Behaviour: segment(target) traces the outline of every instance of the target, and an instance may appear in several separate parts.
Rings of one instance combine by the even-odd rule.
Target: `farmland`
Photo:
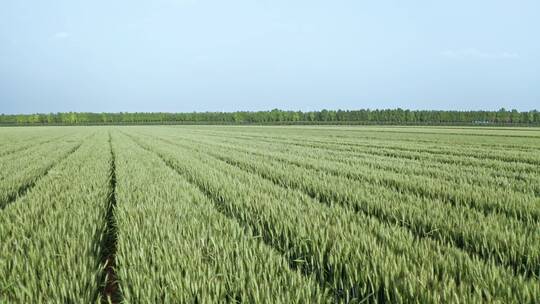
[[[98,126],[92,127],[46,127],[0,128],[0,303],[37,303],[41,302],[76,303],[215,303],[219,302],[282,303],[540,303],[540,128],[430,127],[374,127],[293,126],[285,127],[225,126]]]

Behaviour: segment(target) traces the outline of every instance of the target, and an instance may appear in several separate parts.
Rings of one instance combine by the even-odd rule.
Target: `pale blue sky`
[[[19,113],[74,111],[167,111],[171,112],[200,111],[265,110],[275,108],[298,110],[380,108],[445,109],[481,109],[516,108],[520,110],[540,109],[540,1],[455,0],[451,1],[396,1],[240,0],[219,1],[201,0],[103,0],[83,1],[61,0],[2,0],[0,4],[0,113]]]

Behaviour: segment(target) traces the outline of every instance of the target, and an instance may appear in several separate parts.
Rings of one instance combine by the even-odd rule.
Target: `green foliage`
[[[283,145],[265,145],[259,149],[242,148],[248,144],[217,145],[215,138],[204,140],[199,137],[182,136],[182,140],[171,141],[176,145],[188,148],[199,147],[203,149],[211,147],[208,153],[217,158],[268,179],[281,186],[296,188],[327,204],[338,204],[382,219],[406,227],[419,237],[428,237],[440,240],[452,246],[458,246],[473,253],[513,268],[516,272],[528,275],[540,272],[540,236],[535,226],[540,223],[540,207],[535,203],[537,199],[534,192],[522,193],[505,189],[494,189],[488,186],[470,186],[468,182],[439,180],[437,184],[429,177],[400,174],[356,164],[343,157],[333,160],[326,159],[321,161],[316,155],[302,155],[302,149],[298,149],[296,153],[291,153],[291,148],[287,153],[269,152],[269,150],[281,151],[288,148]],[[448,167],[447,171],[457,176],[460,172]],[[426,209],[421,213],[417,213],[418,209]],[[447,208],[451,204],[455,208]]]
[[[258,241],[249,229],[245,230],[235,221],[228,218],[213,208],[211,201],[201,192],[169,167],[153,153],[144,150],[124,136],[114,136],[117,177],[117,199],[119,204],[115,212],[118,237],[118,277],[125,301],[129,303],[214,303],[238,300],[248,303],[316,303],[329,302],[325,291],[318,287],[313,280],[291,270],[284,259],[270,247]]]
[[[148,137],[132,136],[133,140],[150,150],[155,151],[189,180],[207,192],[221,210],[262,235],[266,242],[279,249],[291,262],[303,260],[302,269],[331,287],[336,297],[359,300],[369,295],[375,301],[435,302],[459,299],[466,302],[484,299],[498,299],[504,302],[514,301],[529,302],[538,296],[537,284],[528,279],[538,267],[538,259],[531,261],[530,270],[508,268],[495,259],[495,255],[507,255],[509,263],[513,265],[516,246],[504,253],[498,249],[497,239],[504,238],[504,230],[486,235],[469,230],[460,236],[458,228],[463,228],[466,208],[455,210],[455,222],[445,223],[446,210],[453,212],[455,207],[439,208],[440,216],[433,218],[430,225],[443,224],[438,229],[449,229],[437,235],[437,229],[429,231],[421,220],[430,216],[418,210],[430,211],[429,200],[411,207],[410,212],[404,213],[408,205],[417,203],[414,198],[396,197],[385,202],[394,191],[378,186],[381,196],[353,197],[342,202],[369,204],[365,213],[356,213],[353,208],[337,207],[329,201],[329,208],[305,196],[311,194],[318,200],[334,195],[346,197],[365,186],[346,179],[336,180],[330,175],[307,171],[296,174],[293,166],[272,162],[271,156],[260,158],[239,152],[231,146],[223,150],[209,142],[196,145],[193,139],[200,139],[205,132],[195,132],[191,135],[183,131],[178,138],[172,138],[172,132],[166,131],[160,136],[153,130]],[[469,244],[474,245],[466,251],[459,244],[469,234],[477,236]],[[497,217],[486,217],[470,209],[472,214],[485,221],[484,225],[493,221],[496,228]],[[524,224],[516,223],[532,236],[537,223]],[[242,159],[243,164],[252,163],[252,169],[224,159]],[[472,242],[493,250],[482,256],[478,255],[482,250]],[[499,286],[515,286],[511,296]],[[530,245],[528,251],[535,254],[538,246]],[[222,141],[225,136],[213,138],[214,143]],[[401,285],[394,280],[398,277],[407,284]],[[414,216],[417,222],[403,224]],[[375,216],[387,208],[386,216]],[[432,286],[433,290],[426,291],[421,286]],[[373,265],[367,266],[365,262],[367,257]],[[401,209],[396,209],[395,204],[403,204]],[[505,218],[501,217],[501,225],[505,225]],[[268,171],[277,174],[270,178]],[[436,237],[421,236],[430,233]],[[309,190],[301,185],[311,185]],[[445,205],[434,201],[433,205]],[[399,216],[400,222],[392,219]],[[454,278],[459,278],[457,287]],[[161,136],[170,137],[162,141]],[[423,261],[419,265],[412,261]],[[407,275],[401,273],[406,268]]]
[[[0,128],[0,303],[96,303],[105,301],[134,303],[537,303],[540,296],[540,130],[533,128],[422,127],[334,127],[174,126],[164,127],[125,127]],[[322,110],[320,118],[312,111],[307,119],[334,120],[340,114]],[[400,110],[391,119],[419,119],[420,113]],[[76,124],[93,119],[72,113],[62,117]],[[268,114],[276,121],[287,119],[279,109]],[[106,114],[99,114],[101,122],[113,122]],[[515,123],[517,116],[515,110],[507,118]],[[240,123],[245,116],[236,115],[233,120]],[[494,113],[504,119],[506,110]]]
[[[104,228],[104,220],[109,192],[108,184],[110,171],[108,147],[105,134],[100,133],[87,140],[68,156],[64,156],[28,193],[0,211],[0,303],[92,303],[97,301],[100,288],[100,268],[99,247]],[[86,132],[80,129],[79,140],[83,139]]]
[[[10,150],[2,159],[0,166],[0,208],[4,207],[31,186],[51,169],[59,161],[71,153],[79,147],[81,143],[79,136],[69,136],[71,137],[53,138],[48,138],[39,144],[28,144],[14,145],[14,150]],[[25,157],[21,157],[17,152],[23,149]]]
[[[515,124],[536,125],[540,124],[540,112],[535,110],[520,112],[514,109],[510,111],[503,109],[496,111],[443,111],[421,110],[405,110],[399,109],[372,110],[368,109],[354,110],[327,110],[303,112],[278,110],[250,112],[246,111],[228,112],[161,113],[129,113],[125,112],[115,113],[78,113],[72,112],[64,113],[0,115],[0,125],[7,125],[11,124],[20,125],[50,124],[75,125],[98,124],[188,124],[206,123],[219,124],[315,124],[320,123],[329,124],[397,124],[430,125],[449,124],[464,125]]]

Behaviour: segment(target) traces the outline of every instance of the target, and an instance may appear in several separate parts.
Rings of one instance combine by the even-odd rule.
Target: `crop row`
[[[188,135],[180,135],[182,139],[192,140],[206,139],[210,142],[230,144],[238,148],[249,147],[247,148],[274,152],[288,156],[287,161],[291,161],[312,167],[314,162],[329,172],[358,179],[371,181],[391,187],[397,187],[399,191],[408,191],[447,200],[458,204],[462,203],[469,204],[476,202],[483,204],[492,204],[497,201],[501,210],[509,210],[508,202],[515,201],[520,205],[518,212],[523,212],[521,205],[534,200],[536,196],[540,196],[540,178],[538,174],[520,172],[518,176],[505,176],[499,171],[419,161],[393,157],[383,157],[366,153],[361,155],[337,151],[330,151],[322,149],[300,147],[293,145],[275,143],[271,144],[253,141],[233,140],[226,138],[218,138],[201,135],[194,136]],[[377,175],[379,179],[374,179],[372,175]]]
[[[425,179],[441,181],[446,184],[451,183],[451,187],[472,186],[479,186],[488,188],[492,191],[501,188],[533,195],[540,195],[540,177],[538,173],[512,172],[504,172],[492,169],[432,162],[421,159],[414,159],[400,158],[399,154],[393,156],[377,155],[366,152],[355,152],[354,154],[344,151],[329,150],[313,147],[303,147],[291,144],[250,140],[227,137],[220,137],[197,134],[197,136],[186,136],[193,138],[205,138],[211,141],[229,143],[238,146],[244,146],[276,152],[282,152],[292,156],[302,156],[306,161],[323,160],[327,166],[342,174],[347,174],[357,169],[377,170],[416,178],[421,177]],[[343,166],[350,169],[345,172],[341,170]],[[305,153],[307,149],[310,153]]]
[[[25,194],[0,212],[0,301],[4,303],[94,303],[99,299],[102,279],[101,245],[106,227],[105,220],[111,190],[109,186],[110,174],[110,150],[105,132],[101,131],[83,143],[79,148],[56,165]]]
[[[224,148],[214,144],[198,144],[199,149],[204,150],[215,157],[253,173],[257,174],[285,187],[299,189],[311,196],[330,205],[336,203],[366,214],[376,216],[382,220],[406,227],[419,237],[427,237],[436,239],[451,246],[458,246],[487,260],[493,260],[511,268],[515,273],[522,273],[529,276],[540,275],[540,237],[534,224],[526,224],[498,214],[485,215],[466,206],[449,206],[442,202],[388,190],[372,185],[329,174],[325,172],[289,164],[272,159],[272,155],[262,156],[236,150],[232,147]],[[189,149],[197,146],[180,140],[177,144]]]
[[[209,132],[205,130],[196,129],[192,131],[204,134],[215,134],[226,137],[241,136],[255,141],[262,139],[299,141],[308,141],[313,143],[330,144],[338,144],[343,146],[358,147],[384,148],[408,151],[412,151],[456,156],[495,160],[510,162],[520,162],[532,164],[540,164],[540,157],[530,152],[539,151],[539,137],[532,137],[526,146],[522,143],[516,144],[495,142],[479,144],[477,139],[505,139],[505,137],[497,137],[485,132],[484,137],[479,135],[472,142],[463,140],[447,142],[448,137],[443,134],[435,139],[430,140],[417,136],[411,138],[408,134],[388,132],[380,132],[375,136],[371,135],[360,129],[352,135],[348,135],[340,129],[322,136],[318,134],[304,134],[296,130],[292,133],[272,132],[257,133],[251,132],[233,132],[229,129]],[[536,143],[536,147],[530,143]]]
[[[239,224],[220,213],[208,198],[169,167],[158,156],[139,147],[120,134],[113,137],[116,165],[117,189],[117,206],[114,213],[116,221],[118,246],[116,256],[117,260],[116,269],[123,300],[130,303],[209,303],[242,301],[248,303],[320,303],[329,301],[328,294],[310,278],[290,269],[286,261],[271,248],[258,241],[249,229],[245,231]]]
[[[0,156],[1,160],[16,156],[20,157],[19,153],[26,153],[25,149],[27,150],[40,145],[49,143],[59,139],[64,136],[54,137],[38,138],[32,139],[18,143],[11,142],[7,142],[3,144],[6,147],[0,151]]]
[[[531,151],[540,149],[540,136],[537,128],[525,131],[514,128],[501,132],[500,129],[484,128],[473,134],[467,132],[449,133],[447,128],[422,127],[418,128],[397,128],[349,127],[332,127],[328,128],[311,126],[307,127],[237,127],[233,128],[203,127],[182,127],[180,130],[203,133],[219,133],[223,136],[246,135],[260,138],[267,137],[289,139],[297,139],[340,140],[361,141],[365,140],[375,142],[384,141],[391,144],[412,144],[445,146],[469,149],[476,147],[496,151],[506,149],[518,151]]]
[[[330,145],[312,143],[310,138],[294,140],[271,136],[253,138],[241,135],[227,136],[224,132],[219,136],[211,135],[219,141],[239,141],[249,146],[256,145],[276,146],[285,150],[298,151],[309,150],[308,154],[317,157],[328,158],[328,155],[333,155],[332,160],[349,164],[369,162],[376,157],[382,161],[377,162],[377,166],[384,166],[383,171],[396,171],[400,167],[394,162],[403,162],[402,167],[430,169],[430,176],[439,179],[446,174],[446,178],[462,183],[468,183],[472,185],[489,183],[492,187],[496,186],[512,189],[536,196],[540,196],[540,170],[538,166],[522,164],[523,168],[519,165],[498,161],[473,159],[467,158],[433,156],[429,154],[373,148],[349,148],[338,143]],[[208,137],[207,133],[198,130],[193,137]],[[457,169],[460,174],[447,175]],[[185,132],[168,133],[173,134],[181,134]]]
[[[23,153],[21,152],[1,158],[0,167],[0,209],[5,207],[8,203],[14,200],[48,172],[54,165],[77,149],[83,139],[83,135],[79,134],[76,136],[71,136],[64,139],[60,139],[38,145],[28,149]]]
[[[369,303],[536,303],[540,297],[540,210],[538,206],[540,174],[536,161],[534,137],[517,138],[509,131],[491,134],[482,130],[435,130],[376,128],[328,128],[125,127],[31,130],[1,130],[0,165],[0,303],[58,302],[193,303],[239,302],[304,303],[354,302]],[[478,143],[470,144],[456,135],[441,135],[446,131],[478,138]]]
[[[378,155],[405,158],[415,160],[427,160],[447,164],[453,164],[467,166],[474,166],[482,168],[489,168],[499,170],[503,170],[524,172],[538,172],[538,165],[529,163],[519,162],[510,162],[497,159],[493,159],[478,157],[464,156],[445,154],[435,154],[428,151],[418,151],[418,144],[412,146],[414,148],[404,149],[400,149],[395,147],[382,145],[364,144],[347,144],[338,140],[334,141],[328,141],[317,138],[284,138],[280,136],[273,136],[255,137],[239,135],[234,137],[243,138],[254,141],[264,141],[272,143],[276,142],[281,143],[301,146],[302,147],[311,147],[328,149],[334,151],[341,151],[360,154],[367,153]],[[456,148],[450,146],[447,150],[451,151]]]
[[[540,209],[537,203],[539,199],[535,193],[540,191],[538,184],[530,185],[529,194],[518,192],[499,186],[495,187],[494,182],[485,186],[473,186],[466,182],[456,182],[441,180],[434,178],[392,172],[384,169],[380,169],[358,162],[347,163],[320,157],[317,151],[296,149],[281,145],[275,147],[259,146],[255,143],[250,144],[245,142],[233,142],[228,147],[245,152],[258,153],[270,151],[279,151],[272,154],[273,158],[311,169],[321,170],[328,173],[357,180],[365,184],[366,182],[378,186],[389,188],[398,192],[405,192],[428,199],[440,200],[452,205],[462,205],[474,208],[487,214],[494,212],[500,212],[527,222],[537,222],[540,218]],[[203,136],[192,137],[183,135],[181,139],[191,141],[204,139]],[[445,172],[459,176],[463,173],[460,167]],[[218,144],[227,140],[208,139],[205,144]],[[515,181],[505,180],[506,184],[515,184]],[[482,176],[476,176],[476,180],[481,180]],[[368,163],[370,158],[365,158]]]
[[[409,230],[382,222],[375,218],[339,206],[322,204],[299,191],[279,186],[253,173],[246,172],[230,164],[206,155],[207,147],[196,147],[192,150],[169,144],[154,138],[132,136],[131,138],[147,149],[155,151],[172,167],[212,198],[224,213],[261,235],[263,240],[282,254],[293,265],[297,263],[304,273],[315,276],[321,286],[328,286],[338,298],[378,301],[405,302],[453,302],[457,301],[476,302],[492,301],[498,299],[505,302],[516,301],[529,304],[539,297],[539,288],[536,282],[514,275],[492,263],[470,256],[455,248],[443,246],[427,238],[418,239]]]

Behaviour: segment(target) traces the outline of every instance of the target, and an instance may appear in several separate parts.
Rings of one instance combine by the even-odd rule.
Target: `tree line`
[[[536,110],[520,112],[516,110],[507,110],[503,108],[497,111],[452,111],[430,110],[407,110],[399,109],[372,110],[368,109],[354,110],[327,110],[303,112],[299,111],[286,111],[276,109],[269,111],[205,112],[179,113],[155,113],[139,112],[101,113],[75,112],[38,114],[18,114],[12,115],[0,114],[0,125],[74,125],[97,124],[181,124],[198,123],[231,124],[314,124],[322,123],[337,124],[457,124],[478,125],[501,124],[532,125],[540,125],[540,113]]]

